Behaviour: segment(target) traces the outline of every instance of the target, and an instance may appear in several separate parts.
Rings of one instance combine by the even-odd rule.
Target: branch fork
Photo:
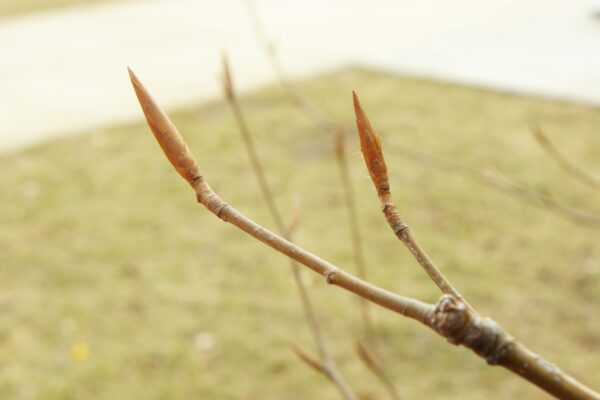
[[[222,200],[210,187],[200,172],[197,162],[177,130],[130,69],[131,80],[151,130],[174,168],[194,189],[199,202],[221,219],[232,224],[281,253],[286,255],[325,277],[327,282],[351,292],[363,298],[428,326],[454,344],[468,347],[492,365],[501,365],[524,378],[557,398],[565,400],[600,400],[600,394],[587,387],[528,349],[509,335],[491,319],[481,317],[450,284],[420,246],[412,237],[409,230],[403,229],[399,237],[438,286],[445,293],[435,305],[429,304],[393,293],[362,280],[262,227]],[[368,134],[374,132],[358,102],[358,98],[354,94],[357,123],[362,143],[367,143],[367,151],[363,148],[368,167],[373,167],[373,171],[369,170],[381,199],[386,201],[384,211],[395,212],[395,207],[391,201],[389,182],[378,136]],[[367,155],[371,150],[373,157]]]
[[[434,330],[453,344],[467,347],[483,358],[491,365],[498,365],[509,349],[514,343],[514,339],[501,328],[496,322],[489,318],[480,316],[472,311],[461,301],[450,295],[443,295],[438,301],[429,320],[429,324]]]

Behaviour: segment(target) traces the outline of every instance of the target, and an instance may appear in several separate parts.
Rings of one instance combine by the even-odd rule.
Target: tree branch
[[[544,133],[538,125],[531,125],[531,131],[537,142],[551,159],[556,162],[560,168],[580,182],[592,189],[596,190],[600,190],[600,180],[592,175],[564,156]]]
[[[387,374],[385,369],[381,362],[365,343],[357,340],[356,347],[357,352],[363,362],[368,368],[381,382],[387,391],[392,400],[400,400],[401,397],[396,387],[393,382]]]
[[[246,0],[246,4],[250,20],[254,29],[255,35],[260,44],[263,48],[273,71],[278,81],[293,102],[297,106],[322,129],[327,130],[331,130],[332,126],[337,125],[337,122],[324,112],[305,96],[297,90],[288,78],[286,73],[276,53],[276,46],[268,40],[267,35],[258,13],[254,0]]]
[[[364,255],[363,244],[353,186],[351,180],[347,157],[345,130],[339,124],[335,135],[336,158],[338,162],[340,174],[348,218],[349,230],[351,235],[353,255],[357,270],[357,276],[363,280],[367,280],[367,273]],[[360,299],[359,304],[361,312],[361,318],[365,336],[373,341],[374,333],[371,311],[365,299]]]
[[[303,362],[316,371],[322,374],[327,378],[330,379],[330,376],[325,367],[320,361],[309,355],[297,345],[293,343],[289,343],[289,346],[291,349]]]
[[[174,168],[190,185],[195,192],[197,201],[222,220],[230,223],[279,252],[284,254],[323,276],[327,283],[342,288],[383,307],[420,322],[446,338],[450,343],[467,347],[493,365],[501,365],[526,379],[559,399],[568,400],[600,400],[600,395],[563,372],[557,367],[529,350],[515,340],[491,319],[481,317],[456,296],[444,294],[434,306],[418,300],[398,295],[364,281],[279,236],[256,223],[239,212],[220,198],[210,187],[201,173],[194,157],[176,128],[130,69],[130,76],[137,96],[150,128]]]
[[[401,218],[393,201],[387,172],[387,168],[382,150],[379,136],[372,127],[369,120],[361,106],[357,95],[353,91],[353,98],[357,128],[359,135],[361,148],[368,171],[374,184],[381,203],[383,213],[393,232],[409,250],[424,270],[443,293],[450,294],[468,304],[463,297],[452,285],[430,258],[424,250],[413,237],[408,227]]]
[[[292,207],[292,210],[286,221],[285,229],[291,236],[297,228],[299,224],[301,212],[302,211],[301,204],[301,198],[297,198]]]

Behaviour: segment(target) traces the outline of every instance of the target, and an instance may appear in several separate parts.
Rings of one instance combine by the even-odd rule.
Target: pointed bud
[[[353,98],[356,120],[357,128],[359,135],[362,152],[370,175],[379,196],[390,194],[390,188],[386,165],[381,147],[379,136],[372,127],[369,120],[361,106],[357,95],[353,91]]]
[[[201,177],[197,162],[183,139],[172,122],[155,101],[132,70],[128,68],[130,77],[132,84],[149,126],[168,159],[180,175],[193,187]]]

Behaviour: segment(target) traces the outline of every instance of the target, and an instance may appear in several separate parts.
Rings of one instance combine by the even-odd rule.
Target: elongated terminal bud
[[[194,188],[197,182],[201,178],[199,168],[195,159],[176,127],[162,110],[132,70],[128,68],[131,81],[138,99],[143,111],[148,124],[157,140],[170,162],[180,175]]]
[[[380,198],[390,193],[390,187],[386,164],[381,146],[380,137],[377,132],[373,129],[369,120],[361,106],[357,95],[353,91],[353,98],[357,128],[359,134],[361,149],[370,175]]]

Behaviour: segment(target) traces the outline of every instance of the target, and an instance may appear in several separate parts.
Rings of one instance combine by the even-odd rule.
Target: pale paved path
[[[273,78],[265,59],[255,40],[243,0],[153,0],[67,9],[0,21],[0,151],[18,147],[53,136],[141,117],[127,78],[126,66],[131,65],[164,105],[171,107],[219,95],[217,80],[220,54],[223,49],[229,53],[238,83],[245,88],[261,84]],[[600,21],[589,16],[595,5],[600,10],[599,1],[569,0],[431,0],[411,1],[379,0],[365,1],[343,0],[256,0],[269,33],[279,44],[280,54],[290,72],[297,76],[334,68],[347,63],[359,63],[422,75],[529,93],[546,95],[600,104]]]

